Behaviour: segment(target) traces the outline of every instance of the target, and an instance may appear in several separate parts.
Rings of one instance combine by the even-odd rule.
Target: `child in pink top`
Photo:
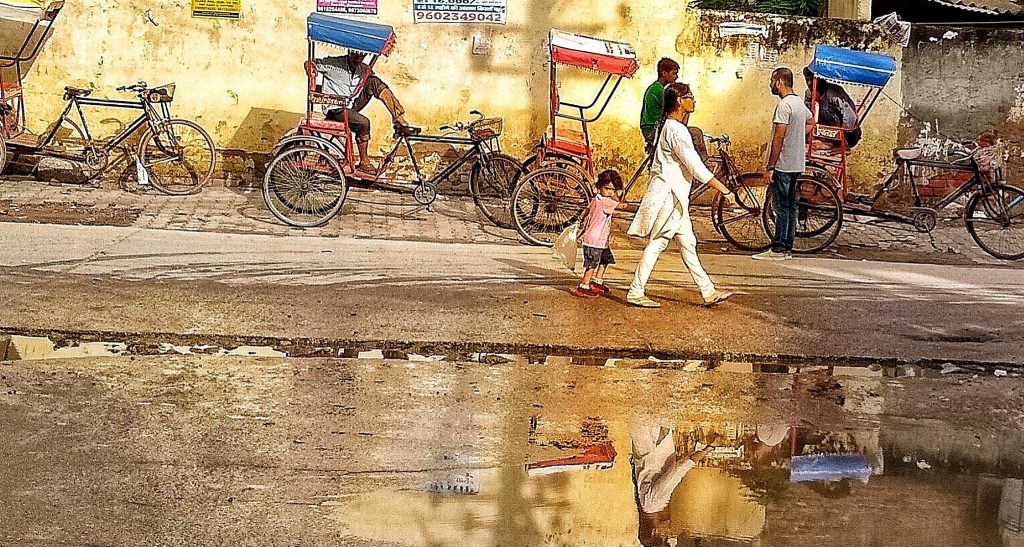
[[[588,206],[581,228],[581,242],[583,246],[584,265],[584,273],[580,283],[573,291],[574,296],[586,299],[594,299],[609,291],[602,279],[608,265],[616,262],[609,245],[611,224],[614,211],[620,206],[621,197],[620,193],[623,187],[621,176],[614,170],[606,170],[599,174],[596,185],[597,193]]]

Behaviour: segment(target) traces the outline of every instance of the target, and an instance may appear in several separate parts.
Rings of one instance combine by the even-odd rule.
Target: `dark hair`
[[[790,87],[794,87],[794,77],[793,73],[789,68],[782,67],[775,69],[772,74],[772,80],[780,81]]]
[[[596,187],[599,188],[611,186],[616,190],[621,190],[623,187],[623,182],[620,175],[617,171],[609,169],[601,172],[598,176],[596,183]]]
[[[663,57],[658,61],[657,66],[657,70],[659,75],[669,72],[673,70],[677,70],[681,67],[676,61],[672,59],[667,57]]]
[[[665,115],[674,112],[680,107],[680,102],[683,97],[691,96],[692,92],[689,86],[683,83],[673,83],[666,86],[664,95]]]

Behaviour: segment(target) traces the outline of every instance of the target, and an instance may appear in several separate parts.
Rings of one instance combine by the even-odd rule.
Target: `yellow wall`
[[[776,61],[798,69],[807,62],[814,42],[859,39],[855,22],[827,22],[825,30],[812,20],[759,18],[771,28],[765,60],[747,61],[751,38],[719,39],[716,21],[738,19],[738,15],[709,14],[687,9],[682,0],[509,0],[508,25],[466,25],[412,24],[411,0],[381,0],[381,16],[375,20],[395,25],[399,39],[395,53],[377,69],[406,105],[411,122],[431,127],[466,117],[471,107],[506,118],[505,148],[519,156],[546,126],[548,72],[545,41],[549,27],[631,42],[637,49],[642,69],[636,78],[623,83],[605,116],[592,129],[602,164],[629,170],[639,158],[641,143],[636,129],[642,92],[655,76],[654,65],[661,56],[670,55],[683,63],[682,80],[694,85],[699,109],[692,121],[713,133],[729,132],[742,163],[749,169],[757,166],[775,101],[768,93],[766,80]],[[241,21],[191,19],[185,0],[125,2],[71,0],[62,13],[53,36],[28,79],[29,127],[42,131],[60,110],[63,85],[95,87],[98,96],[116,96],[114,87],[140,79],[153,83],[177,82],[174,110],[180,116],[195,119],[208,128],[221,148],[266,151],[295,122],[304,105],[305,17],[315,3],[311,0],[244,0]],[[895,141],[898,110],[883,103],[866,125],[864,141],[855,157],[854,172],[872,181]],[[561,97],[582,99],[597,89],[600,78],[566,68]],[[367,109],[375,124],[375,145],[386,145],[389,125],[384,107],[376,103]],[[492,42],[489,55],[472,55],[472,37],[478,33]],[[886,91],[899,101],[897,77]]]

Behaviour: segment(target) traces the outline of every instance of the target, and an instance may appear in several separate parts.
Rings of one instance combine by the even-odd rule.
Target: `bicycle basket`
[[[172,102],[174,93],[176,87],[175,84],[168,84],[168,85],[152,88],[147,93],[147,100],[152,103],[168,103]]]
[[[483,139],[494,138],[501,135],[503,128],[503,119],[498,116],[493,118],[485,118],[471,124],[469,128],[469,132],[474,138]]]

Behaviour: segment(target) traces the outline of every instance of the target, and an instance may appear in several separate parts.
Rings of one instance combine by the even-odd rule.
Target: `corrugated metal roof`
[[[1024,15],[1024,5],[1018,1],[1010,0],[932,0],[933,2],[944,5],[969,11],[994,15]]]

